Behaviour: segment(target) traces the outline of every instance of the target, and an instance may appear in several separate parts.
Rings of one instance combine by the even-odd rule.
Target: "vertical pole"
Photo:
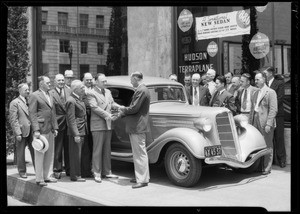
[[[80,79],[80,75],[79,60],[79,40],[78,36],[79,26],[79,14],[78,5],[77,7],[77,29],[76,27],[77,31],[76,29],[77,37],[77,70],[78,76]]]
[[[172,33],[171,38],[173,42],[173,47],[172,51],[173,57],[172,56],[173,60],[172,67],[173,72],[171,70],[171,73],[174,73],[179,77],[178,68],[178,44],[177,39],[178,41],[177,28],[177,7],[175,6],[173,7],[173,16],[171,16],[172,23],[171,28],[172,28],[171,35]],[[180,81],[179,79],[177,80]]]
[[[275,2],[272,2],[272,14],[271,12],[272,16],[272,41],[271,39],[272,43],[271,41],[272,49],[272,65],[276,72],[275,63],[275,22],[274,24],[275,20],[274,11],[274,6]]]

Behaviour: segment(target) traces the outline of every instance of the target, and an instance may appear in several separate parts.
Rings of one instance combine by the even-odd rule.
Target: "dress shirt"
[[[21,100],[26,104],[27,104],[26,98],[21,95],[20,96]]]
[[[195,87],[193,87],[193,105],[197,106],[199,106],[199,86]],[[195,105],[195,101],[194,103],[195,99],[195,96],[197,96],[197,104]],[[196,87],[196,91],[195,93],[195,89]]]
[[[259,90],[256,103],[254,111],[255,110],[257,112],[258,112],[258,108],[259,102],[257,101],[260,101],[262,95],[262,91],[263,91],[265,87],[268,87],[265,85],[260,89]]]
[[[268,86],[270,87],[274,79],[274,77],[268,81]]]
[[[49,92],[46,92],[41,89],[41,90],[48,101],[50,106],[51,106],[50,95],[49,97]]]
[[[241,105],[243,102],[245,94],[245,90],[247,90],[247,94],[246,107],[245,109],[242,108],[242,104],[241,107],[241,112],[250,112],[251,108],[251,101],[250,92],[249,85],[247,88],[243,89],[243,92],[241,98]]]

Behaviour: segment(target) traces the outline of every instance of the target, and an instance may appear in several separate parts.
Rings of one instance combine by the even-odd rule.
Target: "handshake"
[[[123,116],[121,115],[124,115],[124,112],[123,112],[126,107],[121,105],[120,105],[118,106],[116,107],[118,108],[112,109],[111,108],[111,112],[110,116],[109,116],[106,118],[104,119],[114,121]]]

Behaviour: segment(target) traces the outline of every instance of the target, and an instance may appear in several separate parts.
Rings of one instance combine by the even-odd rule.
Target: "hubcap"
[[[170,160],[170,168],[172,172],[173,175],[179,179],[183,179],[187,177],[189,173],[190,169],[190,163],[188,157],[183,153],[179,151],[172,153]]]

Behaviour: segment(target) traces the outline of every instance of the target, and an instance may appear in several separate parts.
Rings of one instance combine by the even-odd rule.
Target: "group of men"
[[[111,148],[112,122],[121,117],[127,117],[126,130],[129,135],[132,147],[135,172],[135,178],[130,181],[135,184],[131,188],[138,188],[147,186],[150,178],[147,152],[145,146],[145,134],[147,127],[149,111],[150,97],[148,90],[142,82],[143,74],[135,71],[131,76],[131,83],[136,89],[130,105],[126,107],[115,103],[110,91],[104,87],[107,81],[105,75],[100,73],[95,78],[89,73],[85,73],[82,81],[74,78],[72,70],[66,70],[65,75],[57,74],[54,80],[55,87],[51,90],[51,83],[49,77],[45,76],[38,77],[39,89],[30,95],[28,84],[24,83],[19,85],[19,96],[10,102],[10,122],[16,138],[18,171],[21,178],[27,178],[25,159],[25,150],[26,144],[30,151],[36,175],[36,185],[45,186],[50,182],[55,183],[61,178],[63,169],[71,181],[85,182],[85,178],[93,177],[96,183],[101,183],[103,178],[119,178],[111,172]],[[45,144],[40,148],[32,144],[38,139]]]
[[[286,167],[286,154],[284,140],[284,111],[283,107],[284,89],[284,80],[280,75],[276,75],[273,67],[263,67],[255,72],[255,83],[256,87],[251,85],[251,76],[248,72],[241,75],[233,75],[230,71],[223,76],[222,75],[216,76],[216,71],[212,69],[201,75],[197,73],[192,74],[186,74],[184,78],[184,84],[189,104],[199,106],[225,107],[232,111],[233,115],[242,114],[248,117],[249,123],[256,127],[264,137],[268,148],[272,148],[272,153],[264,159],[261,170],[263,174],[269,174],[271,171],[272,163],[274,163],[282,168]],[[173,74],[168,77],[169,79],[177,81],[177,76]]]

